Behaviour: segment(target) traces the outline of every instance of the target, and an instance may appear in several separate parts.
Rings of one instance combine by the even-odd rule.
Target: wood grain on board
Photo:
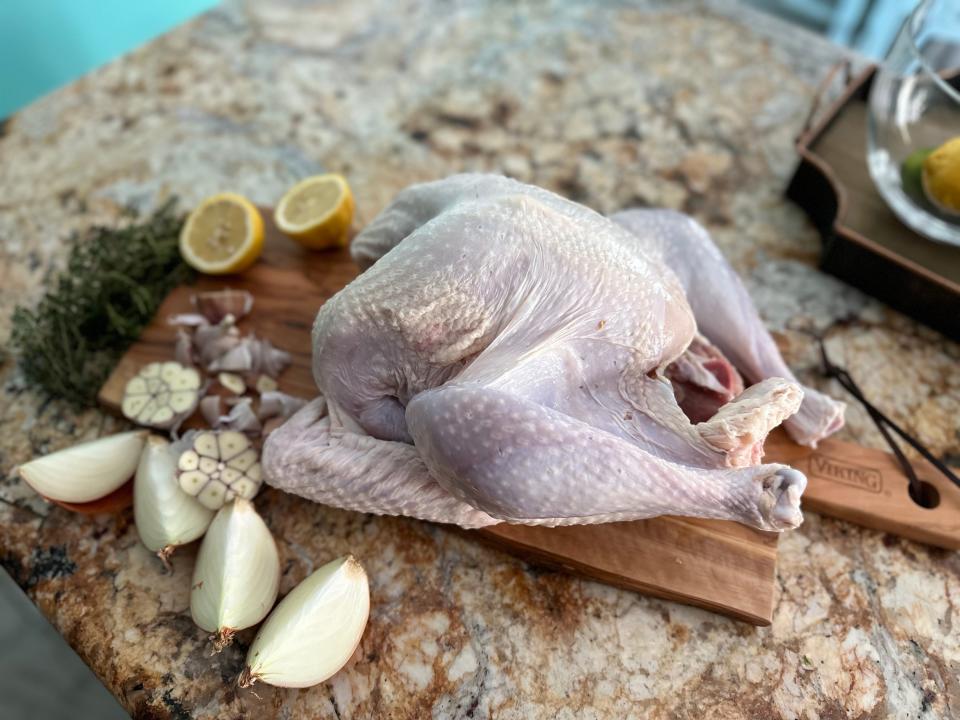
[[[731,522],[660,516],[651,520],[558,528],[502,525],[467,533],[527,559],[557,567],[607,583],[713,610],[760,626],[772,622],[777,536]],[[310,329],[318,307],[358,274],[345,249],[320,253],[307,251],[280,235],[264,211],[267,234],[263,259],[242,275],[221,278],[201,277],[195,286],[176,288],[166,299],[148,328],[121,360],[98,395],[102,404],[118,412],[124,385],[145,363],[172,358],[175,329],[165,321],[171,315],[192,310],[190,296],[199,291],[227,287],[247,289],[255,294],[254,312],[239,324],[244,332],[254,331],[292,354],[292,366],[280,377],[280,390],[305,398],[317,394],[311,371]],[[787,460],[789,456],[812,467],[811,489],[820,507],[832,514],[841,514],[828,500],[836,495],[843,503],[857,499],[846,484],[817,480],[819,454],[809,454],[782,436],[771,439],[768,460]],[[880,461],[882,454],[844,443],[829,443],[829,458],[854,458],[870,470],[882,474],[885,488],[893,490],[898,482],[894,470]]]
[[[918,477],[933,487],[935,507],[923,507],[912,500],[908,492],[909,482],[893,455],[887,452],[863,447],[852,443],[828,439],[821,442],[816,450],[792,443],[782,431],[776,431],[767,439],[765,461],[775,461],[790,465],[807,474],[808,486],[803,496],[804,511],[812,511],[928,544],[949,549],[960,549],[960,489],[925,460],[916,460],[911,463]]]

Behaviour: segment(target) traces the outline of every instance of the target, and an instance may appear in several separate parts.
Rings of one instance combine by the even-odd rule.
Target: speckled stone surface
[[[792,145],[819,78],[840,53],[823,41],[722,2],[389,2],[250,2],[227,5],[25,109],[0,129],[0,338],[6,339],[13,305],[38,295],[43,275],[64,258],[64,239],[72,230],[115,219],[124,204],[147,210],[174,193],[187,205],[216,190],[235,189],[267,205],[297,178],[323,169],[344,172],[355,188],[360,222],[367,221],[405,184],[463,170],[497,170],[553,189],[607,212],[636,204],[683,208],[703,221],[743,275],[793,367],[805,380],[835,394],[840,390],[816,377],[815,355],[805,329],[827,332],[831,353],[848,366],[873,400],[942,454],[960,458],[960,347],[814,270],[819,240],[800,212],[781,197],[794,161]],[[282,549],[284,593],[316,565],[351,550],[370,573],[373,607],[369,628],[350,667],[313,690],[237,690],[233,684],[252,633],[214,659],[186,609],[194,548],[177,555],[171,575],[139,544],[132,525],[105,518],[86,520],[48,507],[9,473],[31,456],[118,429],[121,423],[94,410],[79,413],[26,392],[10,358],[0,369],[0,562],[136,718],[805,718],[960,718],[960,557],[816,516],[782,539],[773,627],[758,630],[715,615],[530,567],[435,525],[335,511],[270,491],[257,500]],[[862,411],[851,408],[845,438],[883,446]]]

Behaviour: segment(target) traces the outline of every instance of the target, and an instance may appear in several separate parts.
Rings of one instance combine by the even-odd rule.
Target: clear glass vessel
[[[923,188],[922,161],[925,154],[960,135],[960,0],[922,0],[904,24],[874,78],[869,105],[867,154],[870,173],[880,193],[899,218],[911,228],[931,239],[960,246],[960,215],[949,213],[930,202]]]

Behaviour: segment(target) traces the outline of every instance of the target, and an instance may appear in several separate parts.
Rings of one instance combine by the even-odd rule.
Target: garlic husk
[[[182,313],[173,315],[167,317],[167,324],[189,327],[199,327],[205,325],[209,325],[209,322],[205,316],[199,313]]]
[[[279,687],[302,688],[320,683],[332,676],[346,664],[359,644],[369,616],[369,589],[366,573],[354,557],[349,555],[333,561],[317,570],[291,591],[278,605],[261,628],[249,649],[245,667],[239,679],[240,687],[247,687],[258,680]]]
[[[29,461],[18,468],[19,475],[39,494],[52,500],[71,503],[86,503],[105,497],[116,490],[132,477],[136,470],[147,433],[141,430],[122,433],[79,444]]]
[[[176,458],[167,440],[157,436],[147,438],[134,479],[134,512],[136,528],[142,542],[148,549],[157,554],[167,565],[169,556],[175,548],[203,537],[215,514],[181,489],[176,476]]]
[[[186,367],[194,367],[193,348],[193,343],[191,335],[181,327],[177,329],[177,338],[175,343],[174,356],[175,361]]]
[[[194,346],[201,365],[207,366],[240,344],[241,337],[232,315],[227,315],[217,325],[203,324],[196,328],[193,335]]]
[[[217,512],[201,544],[193,575],[190,602],[191,615],[198,626],[213,634],[214,649],[218,651],[230,643],[235,632],[256,624],[266,616],[275,602],[279,588],[280,568],[278,550],[269,530],[250,502],[242,498],[238,498]]]
[[[230,429],[250,435],[258,435],[262,429],[261,422],[252,409],[252,402],[250,398],[237,398],[238,402],[235,403],[228,414],[219,418],[216,427]]]
[[[261,393],[257,416],[261,421],[278,416],[286,420],[306,405],[307,401],[303,398],[295,397],[279,391],[269,391]]]

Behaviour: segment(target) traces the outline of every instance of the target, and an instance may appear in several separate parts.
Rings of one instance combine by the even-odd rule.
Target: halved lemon
[[[960,215],[960,137],[955,137],[942,145],[926,157],[924,161],[922,178],[923,186],[928,198],[942,211],[951,215]]]
[[[264,236],[263,221],[259,211],[249,200],[235,193],[221,193],[205,199],[187,218],[180,236],[180,252],[185,261],[191,266],[202,273],[215,275],[241,272],[251,266],[261,254]]]
[[[275,223],[282,232],[310,249],[322,249],[346,245],[349,240],[349,231],[354,211],[354,199],[348,183],[341,175],[327,174],[308,178],[298,183],[285,194],[275,210]]]

